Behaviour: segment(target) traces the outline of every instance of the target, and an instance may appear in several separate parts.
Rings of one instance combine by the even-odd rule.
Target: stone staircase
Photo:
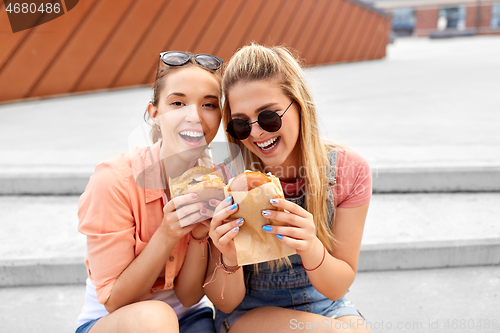
[[[500,141],[496,128],[500,122],[500,115],[494,107],[500,105],[500,98],[488,93],[488,84],[500,77],[498,67],[491,67],[477,87],[469,86],[466,95],[453,79],[442,76],[443,86],[438,95],[442,98],[463,98],[455,103],[452,115],[435,96],[436,90],[424,90],[429,79],[426,67],[442,70],[445,63],[443,54],[453,56],[452,50],[467,49],[468,58],[462,58],[462,74],[476,83],[480,67],[494,62],[485,50],[500,50],[500,38],[476,37],[472,39],[451,41],[403,40],[391,45],[386,60],[307,69],[326,135],[356,149],[369,161],[372,168],[374,193],[367,218],[360,257],[359,273],[349,295],[372,323],[374,332],[386,332],[392,328],[380,326],[383,320],[391,325],[421,323],[395,330],[401,332],[430,331],[437,319],[441,332],[468,332],[469,327],[453,325],[453,320],[467,319],[466,325],[484,325],[475,332],[496,332],[493,320],[500,305],[497,289],[500,282]],[[96,164],[127,149],[131,132],[140,125],[150,93],[145,87],[121,90],[0,105],[0,244],[0,314],[5,332],[28,332],[34,327],[43,332],[60,332],[72,330],[83,301],[85,273],[85,237],[76,232],[78,200]],[[423,73],[406,81],[397,80],[402,64],[409,69],[406,75]],[[473,119],[468,105],[478,96],[483,96],[482,107],[475,109]],[[220,130],[215,140],[223,141],[224,130]],[[419,98],[421,109],[412,109]],[[380,103],[376,100],[391,101],[392,105]],[[401,111],[406,101],[409,110]],[[437,110],[426,106],[437,105]]]

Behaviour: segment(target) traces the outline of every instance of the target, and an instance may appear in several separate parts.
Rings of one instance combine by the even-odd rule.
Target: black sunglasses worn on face
[[[238,140],[243,140],[249,137],[251,132],[251,124],[258,123],[260,127],[264,130],[268,132],[275,132],[279,130],[283,124],[281,119],[293,103],[293,100],[285,110],[281,116],[277,114],[277,112],[269,110],[265,110],[259,113],[258,120],[251,123],[245,120],[237,118],[238,119],[233,119],[228,123],[226,131],[234,138]]]

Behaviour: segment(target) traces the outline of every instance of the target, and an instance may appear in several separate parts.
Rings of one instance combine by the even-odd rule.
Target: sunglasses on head
[[[160,53],[160,58],[166,65],[173,66],[181,66],[187,64],[191,58],[194,58],[197,63],[202,66],[208,69],[213,70],[220,69],[223,63],[223,60],[215,56],[207,54],[198,54],[194,55],[189,53],[178,51],[169,51],[167,52]]]
[[[281,116],[277,114],[277,112],[269,110],[265,110],[259,113],[257,121],[251,122],[251,123],[245,120],[237,118],[238,119],[233,119],[228,123],[226,131],[234,138],[238,140],[243,140],[249,137],[251,132],[251,124],[258,123],[260,127],[264,130],[268,132],[275,132],[279,130],[283,124],[281,119],[293,103],[293,100],[285,110]]]
[[[189,53],[178,51],[169,51],[160,53],[160,60],[165,64],[169,66],[182,66],[188,63],[191,58],[194,58],[197,63],[202,66],[208,69],[213,70],[217,70],[222,67],[223,60],[215,56],[207,54],[200,54],[194,55]],[[162,70],[160,62],[158,68],[155,81]]]

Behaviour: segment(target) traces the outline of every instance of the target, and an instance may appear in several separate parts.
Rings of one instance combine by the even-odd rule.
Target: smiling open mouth
[[[184,140],[190,143],[197,143],[201,141],[204,137],[204,133],[202,132],[187,131],[183,131],[178,134],[184,139]]]
[[[268,140],[268,141],[261,143],[256,143],[256,144],[260,149],[264,151],[268,151],[272,149],[278,144],[280,138],[281,137],[277,136],[273,138]]]

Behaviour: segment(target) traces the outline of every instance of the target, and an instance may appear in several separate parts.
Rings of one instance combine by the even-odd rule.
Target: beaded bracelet
[[[313,271],[317,269],[321,266],[325,259],[326,253],[326,249],[324,244],[322,242],[323,248],[324,246],[324,251],[322,260],[318,266],[313,269],[309,269],[305,268],[303,264],[302,265],[303,268],[307,271]]]

